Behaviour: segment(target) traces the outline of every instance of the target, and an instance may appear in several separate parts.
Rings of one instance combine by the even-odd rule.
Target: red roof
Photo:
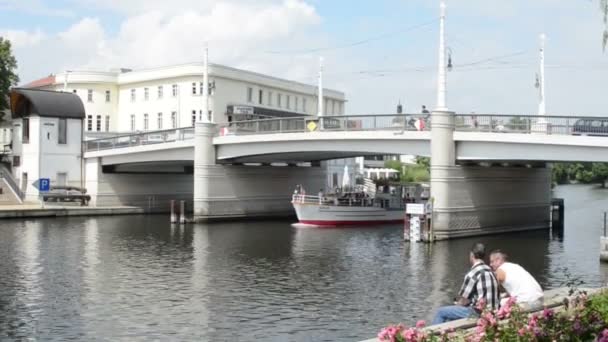
[[[33,81],[27,84],[22,86],[22,88],[39,88],[55,84],[55,75],[48,75],[50,76],[44,78]]]

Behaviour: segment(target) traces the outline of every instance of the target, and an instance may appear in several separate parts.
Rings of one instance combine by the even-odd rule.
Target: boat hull
[[[372,225],[391,223],[402,223],[404,220],[404,210],[400,209],[388,210],[380,207],[342,206],[335,206],[304,203],[293,203],[294,208],[299,221],[302,224],[324,227],[349,226]]]

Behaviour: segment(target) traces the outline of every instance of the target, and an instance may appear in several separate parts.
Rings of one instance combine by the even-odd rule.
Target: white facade
[[[14,134],[13,147],[13,154],[18,160],[13,159],[13,174],[19,187],[25,194],[27,201],[34,201],[38,199],[39,191],[31,184],[36,180],[42,178],[49,178],[52,185],[69,185],[81,187],[82,174],[81,155],[82,146],[81,141],[82,128],[80,119],[31,116],[26,118],[18,118],[13,120],[13,130]],[[59,128],[60,120],[65,120],[66,126],[65,139],[59,137]],[[29,124],[29,136],[25,137],[23,133],[25,124]]]
[[[48,78],[48,82],[42,83],[35,82],[30,86],[45,89],[74,92],[80,97],[85,106],[86,117],[84,124],[86,132],[120,132],[168,129],[179,127],[191,127],[196,116],[202,116],[203,63],[188,64],[133,71],[125,70],[105,72],[71,71]],[[313,116],[317,114],[317,87],[260,74],[219,65],[211,64],[209,70],[211,87],[209,101],[209,108],[213,121],[217,123],[272,116],[287,116],[308,115]],[[325,115],[342,115],[345,111],[345,95],[341,92],[324,89]]]

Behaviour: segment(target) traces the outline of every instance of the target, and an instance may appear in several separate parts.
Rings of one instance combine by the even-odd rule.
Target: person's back
[[[538,300],[543,297],[543,291],[541,287],[531,274],[518,264],[508,262],[504,262],[498,269],[503,271],[505,275],[505,278],[501,285],[502,285],[509,295],[516,298],[518,303],[530,303]]]
[[[499,307],[498,283],[492,270],[489,266],[482,262],[473,266],[466,276],[461,290],[459,295],[469,299],[471,301],[470,305],[476,307],[480,300],[484,300],[487,308],[493,310]]]

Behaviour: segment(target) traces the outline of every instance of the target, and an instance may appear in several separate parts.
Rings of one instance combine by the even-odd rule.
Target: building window
[[[197,86],[196,82],[193,82],[192,85],[192,95],[196,95],[197,93]]]
[[[295,105],[294,110],[297,111],[298,111],[299,103],[299,98],[297,97],[295,97]]]
[[[110,102],[111,100],[111,94],[110,90],[106,90],[105,93],[105,100],[106,102]]]
[[[204,86],[204,82],[200,82],[199,87],[200,85],[200,94],[203,95],[204,95],[204,89],[203,84]]]
[[[144,130],[148,130],[149,128],[149,117],[147,113],[145,113],[144,116]]]
[[[304,111],[306,114],[307,110],[307,100],[308,99],[304,98],[302,100],[303,113]]]
[[[270,90],[268,93],[267,105],[270,106],[272,106],[272,98],[273,94]]]
[[[162,113],[158,113],[157,122],[158,128],[159,130],[163,129],[163,122]]]
[[[89,102],[93,102],[93,91],[92,89],[88,89],[87,92],[87,101]]]
[[[247,89],[247,102],[253,102],[253,88],[249,87]]]
[[[279,94],[277,94],[277,105],[280,109],[282,106],[282,96],[279,92]]]
[[[173,84],[172,87],[172,95],[173,97],[177,97],[178,93],[178,86],[177,84]]]
[[[136,101],[136,89],[132,89],[130,90],[131,94],[131,101]]]
[[[67,119],[65,118],[60,118],[58,121],[58,144],[66,144],[67,142]]]
[[[258,95],[259,99],[258,100],[259,104],[263,104],[263,90],[260,89],[259,92],[259,97]]]
[[[18,156],[14,155],[13,158],[13,166],[15,167],[19,167],[20,165],[20,156]]]
[[[135,131],[136,123],[136,119],[134,114],[131,114],[130,119],[130,129],[131,131]]]
[[[195,126],[196,120],[196,110],[192,110],[192,126]]]
[[[111,116],[107,115],[105,117],[105,131],[108,132],[109,132],[110,128],[110,117]]]
[[[335,107],[336,101],[332,100],[331,103],[332,101],[332,114],[334,115],[336,114],[335,109]]]
[[[144,100],[147,101],[149,100],[149,90],[148,88],[144,88]]]
[[[172,129],[173,128],[177,128],[177,112],[173,111],[171,114]]]
[[[92,115],[88,115],[87,118],[87,131],[92,131],[92,127],[93,123],[92,124],[93,119]]]
[[[97,115],[96,118],[96,131],[101,131],[101,120],[102,116],[101,115]]]
[[[29,130],[30,132],[29,118],[23,118],[23,120],[22,125],[23,123],[22,132],[22,143],[24,144],[28,144],[29,142]]]
[[[291,103],[290,105],[291,100],[290,102],[291,97],[292,96],[288,95],[286,97],[286,105],[287,109],[291,109]]]
[[[324,101],[324,105],[323,109],[324,113],[322,114],[327,115],[329,110],[328,109],[328,104],[329,102],[327,98],[325,98]]]
[[[344,103],[340,102],[338,104],[338,114],[342,115],[344,114],[343,109],[343,104]]]
[[[158,94],[157,92],[158,99],[162,99],[163,98],[163,94],[164,88],[161,84],[161,86],[158,86]]]

